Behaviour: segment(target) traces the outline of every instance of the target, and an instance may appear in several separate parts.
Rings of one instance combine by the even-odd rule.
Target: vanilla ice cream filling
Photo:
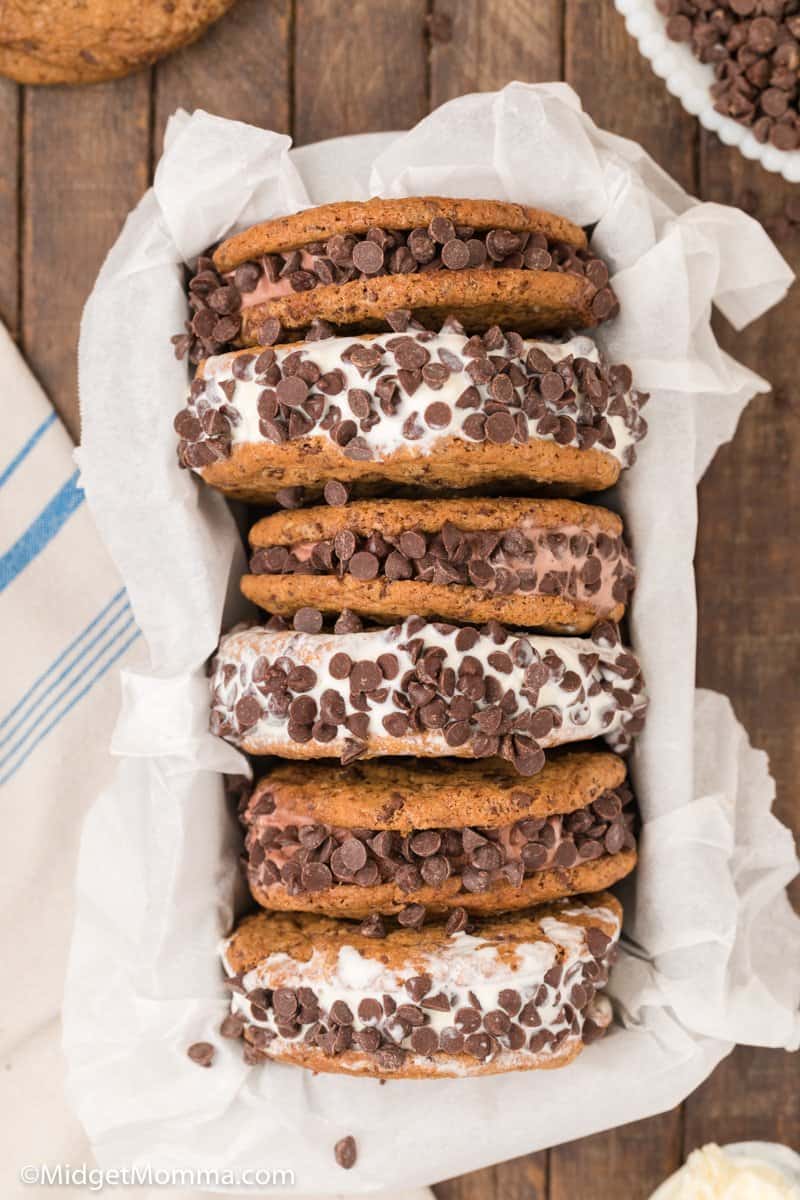
[[[477,410],[457,405],[466,388],[476,386],[481,408],[491,401],[489,383],[474,383],[466,368],[469,360],[462,358],[467,337],[457,333],[423,334],[423,346],[434,356],[443,351],[461,361],[461,368],[451,371],[443,385],[433,387],[423,378],[412,394],[398,388],[395,411],[390,413],[379,406],[375,407],[376,422],[365,435],[374,456],[380,460],[404,448],[415,455],[428,453],[450,438],[472,441],[464,427],[471,413]],[[256,378],[252,363],[237,376],[232,372],[237,355],[230,353],[207,359],[204,366],[205,400],[216,409],[233,409],[237,415],[230,425],[232,446],[270,441],[262,431],[258,402],[265,385]],[[310,343],[278,346],[273,349],[278,367],[290,356],[298,354],[315,365],[325,377],[334,371],[342,372],[343,386],[336,394],[325,396],[317,427],[323,422],[333,406],[346,411],[346,394],[352,390],[368,390],[373,396],[381,379],[397,375],[393,355],[384,351],[379,369],[365,377],[355,363],[342,355],[358,341],[352,337],[333,337]],[[623,396],[619,412],[605,412],[609,434],[599,447],[624,464],[642,432],[632,390]],[[582,335],[561,343],[523,339],[524,355],[537,348],[555,360],[582,358],[598,364],[601,358],[595,342]],[[408,422],[434,403],[443,403],[449,410],[447,422],[434,428],[420,419],[413,441],[408,438]],[[555,432],[542,432],[540,419],[524,417],[529,437],[555,441]],[[382,350],[396,335],[389,334],[370,339],[368,344]],[[566,414],[586,402],[582,392],[577,388],[575,405],[564,406]],[[567,445],[580,445],[577,430]],[[231,397],[226,394],[222,384],[234,385]]]
[[[315,948],[306,962],[281,953],[270,955],[241,977],[236,975],[227,956],[229,940],[221,946],[222,963],[232,983],[231,1011],[244,1017],[252,1043],[272,1055],[302,1040],[338,1057],[348,1049],[360,1049],[364,1029],[376,1031],[364,1040],[387,1069],[399,1069],[408,1056],[419,1061],[441,1053],[453,1056],[452,1073],[468,1072],[470,1058],[485,1062],[521,1063],[532,1055],[545,1060],[561,1051],[566,1043],[595,1040],[612,1020],[611,1004],[601,992],[620,932],[619,918],[609,910],[576,904],[560,914],[601,919],[610,934],[548,915],[539,922],[546,939],[516,945],[511,952],[475,934],[461,932],[451,935],[437,952],[414,956],[414,970],[390,966],[378,956],[366,956],[352,946],[342,946],[332,968],[329,956]],[[344,1070],[369,1070],[369,1062],[339,1057]]]

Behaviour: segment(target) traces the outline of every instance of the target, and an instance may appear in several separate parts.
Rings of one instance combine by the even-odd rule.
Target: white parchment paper
[[[782,298],[793,276],[758,224],[738,210],[693,201],[634,144],[596,129],[566,85],[511,85],[499,93],[463,97],[440,108],[409,133],[337,140],[291,152],[288,138],[200,113],[173,117],[153,188],[130,216],[87,304],[81,335],[82,481],[99,528],[124,577],[152,657],[149,673],[124,676],[124,703],[113,746],[121,762],[114,786],[97,800],[85,827],[78,877],[78,911],[65,1004],[65,1037],[71,1096],[103,1165],[293,1168],[300,1192],[363,1192],[420,1185],[664,1110],[690,1093],[737,1041],[795,1048],[800,1040],[800,932],[783,893],[797,866],[791,836],[769,813],[774,791],[764,754],[752,749],[724,697],[694,690],[696,484],[718,445],[731,437],[745,403],[768,385],[719,349],[708,324],[713,303],[739,328]],[[638,876],[624,887],[628,944],[612,983],[624,1023],[566,1070],[451,1081],[389,1083],[310,1074],[287,1067],[244,1068],[239,1047],[216,1036],[226,1005],[215,952],[237,903],[237,833],[223,803],[221,771],[243,769],[240,754],[208,733],[204,661],[240,604],[234,584],[244,561],[234,521],[223,499],[176,467],[172,418],[183,403],[187,378],[167,339],[186,319],[179,264],[234,227],[328,200],[426,192],[517,200],[596,225],[593,244],[611,265],[623,315],[596,336],[613,359],[627,362],[652,398],[646,412],[651,431],[613,500],[624,515],[640,570],[630,627],[651,691],[651,712],[632,764],[644,822]],[[348,1132],[359,1141],[358,1167],[346,1174],[333,1167],[332,1146]],[[202,1072],[185,1057],[186,1045],[202,1038],[218,1045],[214,1067]]]

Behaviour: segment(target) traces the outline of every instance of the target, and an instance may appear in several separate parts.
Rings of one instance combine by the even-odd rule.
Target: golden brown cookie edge
[[[306,292],[293,292],[242,309],[241,346],[258,345],[265,320],[276,317],[284,331],[305,331],[314,319],[321,319],[345,330],[387,330],[386,314],[396,309],[411,309],[416,319],[431,329],[439,329],[448,316],[460,322],[468,332],[482,332],[496,324],[526,335],[540,332],[591,328],[599,323],[590,306],[596,290],[584,276],[561,272],[502,268],[486,270],[467,269],[460,271],[439,271],[422,274],[390,275],[355,279],[343,284],[319,285]]]
[[[569,1065],[585,1047],[583,1041],[578,1039],[567,1043],[567,1049],[559,1048],[555,1054],[544,1056],[526,1055],[532,1061],[526,1061],[519,1052],[515,1052],[513,1062],[504,1061],[502,1054],[488,1062],[482,1062],[466,1054],[450,1055],[439,1052],[427,1059],[412,1052],[408,1053],[404,1065],[395,1071],[381,1068],[375,1056],[354,1049],[335,1056],[328,1056],[320,1049],[301,1042],[286,1042],[281,1049],[265,1052],[265,1057],[272,1061],[303,1067],[316,1073],[339,1074],[391,1079],[425,1079],[503,1074],[521,1070],[555,1069]]]
[[[563,525],[576,525],[584,529],[598,529],[616,537],[622,533],[622,521],[617,514],[601,506],[592,506],[564,499],[470,497],[461,499],[377,499],[357,500],[342,506],[323,506],[275,512],[263,518],[251,527],[248,540],[253,548],[275,545],[290,545],[295,542],[328,539],[344,528],[363,536],[376,532],[386,535],[395,535],[407,529],[418,529],[427,533],[437,533],[449,521],[467,532],[514,529],[522,520],[531,522],[538,528],[547,529]]]
[[[256,803],[268,791],[281,805],[314,822],[346,827],[395,830],[404,834],[416,829],[478,825],[495,828],[526,817],[544,817],[585,807],[604,792],[619,786],[626,780],[625,760],[608,751],[573,750],[547,756],[543,770],[528,779],[520,776],[502,759],[459,761],[442,760],[446,767],[441,772],[428,765],[388,760],[360,761],[347,768],[323,762],[307,764],[285,761],[270,766],[253,787],[249,804]],[[399,797],[403,803],[399,806],[388,802]]]
[[[540,629],[555,634],[580,634],[590,631],[600,619],[619,621],[626,608],[618,603],[610,611],[602,612],[589,604],[570,600],[565,597],[526,593],[499,594],[483,593],[471,586],[455,584],[440,585],[416,581],[390,581],[384,577],[362,582],[351,575],[247,575],[241,577],[241,589],[246,598],[272,614],[290,617],[302,607],[312,607],[330,615],[349,609],[361,616],[384,622],[404,619],[411,615],[464,623],[482,623],[493,619],[509,625]]]
[[[197,471],[206,483],[232,497],[254,503],[274,501],[278,492],[287,487],[303,487],[310,498],[321,495],[325,482],[337,480],[364,491],[389,485],[420,489],[428,493],[501,485],[506,489],[535,483],[573,489],[577,492],[600,491],[614,485],[622,468],[612,455],[596,448],[582,449],[536,438],[513,448],[513,468],[509,462],[509,447],[486,442],[470,442],[454,437],[441,438],[429,453],[414,453],[409,444],[385,456],[382,461],[348,459],[343,449],[326,436],[313,436],[277,444],[270,442],[241,443],[234,446],[231,455]]]
[[[373,939],[359,932],[357,923],[312,913],[261,910],[242,918],[226,942],[226,958],[232,973],[245,974],[275,953],[286,956],[280,971],[286,979],[291,961],[307,962],[315,953],[334,963],[343,944],[351,946],[366,958],[379,960],[389,965],[419,973],[424,969],[424,956],[435,952],[449,940],[444,921],[435,920],[415,929],[393,925],[383,939]],[[481,936],[489,941],[502,939],[501,958],[514,954],[516,945],[551,940],[542,928],[541,920],[551,916],[586,929],[595,927],[612,936],[622,919],[622,905],[613,894],[604,891],[580,897],[589,910],[581,914],[565,901],[546,902],[532,909],[489,915],[480,926]],[[565,951],[557,945],[558,959],[562,960]],[[611,923],[602,914],[605,910],[613,914]]]

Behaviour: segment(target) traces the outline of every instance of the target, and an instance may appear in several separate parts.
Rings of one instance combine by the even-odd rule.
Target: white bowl
[[[616,8],[624,17],[628,31],[636,40],[643,56],[648,59],[655,73],[665,81],[668,91],[679,99],[687,112],[697,117],[704,127],[714,132],[724,144],[737,147],[745,158],[760,162],[765,169],[782,175],[789,182],[800,183],[800,150],[783,151],[769,144],[759,144],[749,128],[715,111],[709,88],[714,80],[713,68],[697,61],[688,44],[673,42],[667,37],[665,17],[656,9],[655,0],[614,0]]]
[[[776,1170],[785,1177],[786,1181],[800,1188],[800,1155],[786,1146],[778,1143],[756,1142],[743,1142],[720,1146],[725,1153],[733,1158],[755,1159]],[[651,1195],[650,1200],[669,1200],[672,1194],[673,1188],[685,1171],[685,1165],[660,1185],[658,1189]]]

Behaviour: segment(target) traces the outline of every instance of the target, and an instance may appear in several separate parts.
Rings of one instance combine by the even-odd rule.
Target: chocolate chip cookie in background
[[[715,0],[714,4],[699,0],[656,0],[657,8],[666,16],[666,33],[672,40],[689,44],[694,55],[702,62],[713,66],[715,78],[711,91],[716,111],[749,127],[758,142],[768,143],[785,152],[800,148],[800,3],[796,0]]]
[[[297,337],[316,320],[358,332],[386,329],[388,312],[408,307],[424,325],[437,329],[449,313],[472,332],[497,324],[525,333],[592,327],[619,311],[606,264],[589,249],[585,231],[561,217],[524,206],[496,201],[421,197],[332,203],[257,225],[224,241],[210,256],[201,256],[188,283],[188,302],[194,314],[184,333],[173,338],[177,354],[196,363],[236,345],[273,344],[281,327],[288,336]]]
[[[242,351],[204,360],[192,385],[186,407],[175,417],[179,461],[227,495],[250,502],[272,502],[301,488],[304,500],[321,495],[327,482],[338,481],[368,494],[402,486],[415,494],[491,486],[505,490],[530,490],[532,484],[554,485],[571,494],[608,488],[635,459],[635,446],[648,429],[640,411],[648,397],[634,388],[631,371],[625,364],[608,364],[589,337],[533,341],[495,325],[471,336],[452,318],[437,332],[423,329],[407,309],[386,313],[394,334],[334,337],[332,328],[316,329],[321,339]]]
[[[328,615],[347,609],[384,623],[414,615],[469,623],[496,620],[516,626],[570,634],[587,632],[599,620],[621,621],[636,576],[622,536],[622,521],[607,509],[558,500],[464,498],[457,500],[359,500],[348,505],[277,513],[261,520],[250,530],[251,574],[242,577],[242,593],[266,611],[288,617],[307,607]]]
[[[196,39],[231,7],[234,0],[4,0],[0,5],[0,73],[24,84],[92,83],[123,76],[149,65]]]
[[[324,763],[275,765],[241,799],[240,816],[246,831],[245,866],[252,897],[266,909],[305,911],[365,920],[361,932],[372,937],[386,932],[373,915],[397,914],[400,925],[412,926],[454,909],[483,915],[520,909],[566,896],[604,890],[631,872],[636,862],[633,804],[622,759],[607,753],[580,752],[551,756],[536,778],[522,782],[509,764],[496,759],[473,764],[450,760],[409,763],[402,760],[356,763],[344,768]]]
[[[381,941],[364,935],[352,923],[312,914],[263,912],[245,919],[223,945],[222,957],[231,993],[231,1013],[221,1027],[225,1037],[243,1037],[246,1062],[274,1059],[318,1071],[398,1078],[432,1078],[563,1067],[610,1026],[612,1007],[602,991],[615,955],[623,915],[617,899],[605,892],[594,896],[546,904],[532,911],[486,918],[474,933],[434,921],[419,929],[405,929],[392,923]]]
[[[222,637],[212,669],[211,731],[251,754],[305,759],[339,757],[343,764],[362,758],[394,756],[488,758],[501,755],[522,775],[533,775],[542,769],[547,748],[602,736],[613,751],[625,751],[643,727],[647,701],[637,658],[621,644],[617,627],[602,621],[587,639],[513,634],[493,620],[480,629],[412,618],[393,627],[361,631],[357,617],[347,622],[352,632],[279,632],[257,627],[238,629]]]

